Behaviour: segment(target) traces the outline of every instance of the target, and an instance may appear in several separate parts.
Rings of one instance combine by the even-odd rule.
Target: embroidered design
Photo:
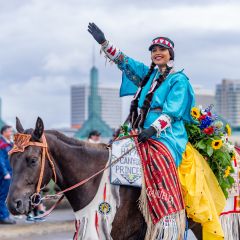
[[[166,45],[171,48],[173,49],[174,48],[172,44],[170,42],[163,38],[158,38],[154,40],[153,40],[152,44],[155,44],[160,43]]]
[[[156,79],[151,86],[150,91],[149,89],[148,93],[151,93],[155,88],[157,84],[157,83]]]
[[[100,203],[98,208],[98,212],[103,215],[108,215],[111,211],[111,206],[108,202],[104,201],[105,202]]]
[[[111,183],[119,185],[125,185],[130,186],[141,187],[142,181],[141,176],[142,178],[141,163],[138,153],[134,148],[135,144],[133,140],[134,139],[121,139],[123,140],[119,140],[120,144],[115,144],[117,141],[112,144],[112,149],[111,162],[112,162],[118,157],[125,153],[131,149],[134,149],[129,152],[129,153],[122,157],[120,161],[116,162],[115,164],[111,166]]]
[[[125,62],[126,63],[128,63],[128,61],[129,60],[125,59],[125,55],[121,52],[119,52],[118,58],[117,56],[115,60],[114,58],[114,63],[117,63],[115,64],[120,65]],[[120,69],[120,66],[119,67]]]
[[[142,177],[141,174],[137,174],[130,173],[126,174],[121,174],[122,177],[128,181],[126,182],[129,182],[131,184],[135,183],[136,181]]]
[[[159,138],[162,131],[163,131],[167,130],[165,129],[171,126],[171,119],[168,115],[164,114],[162,114],[159,118],[154,121],[151,126],[154,127],[157,132],[157,137]]]
[[[163,129],[169,124],[164,120],[160,119],[158,120],[161,126],[161,129]]]
[[[112,61],[114,61],[119,55],[121,53],[120,50],[113,46],[114,45],[109,42],[107,42],[107,43],[103,45],[101,49],[103,50],[106,55],[106,57],[107,57]]]
[[[129,80],[131,81],[138,86],[140,83],[142,79],[141,80],[140,76],[138,76],[134,70],[130,65],[126,65],[126,67],[124,71],[124,72]]]

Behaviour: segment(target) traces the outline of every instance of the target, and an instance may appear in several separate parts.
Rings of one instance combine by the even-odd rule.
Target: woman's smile
[[[157,61],[159,61],[164,57],[160,55],[156,55],[155,57],[154,55],[154,59]]]
[[[155,64],[159,66],[159,65],[162,66],[167,64],[170,59],[170,55],[168,49],[163,47],[155,46],[154,46],[152,50],[151,55],[152,60]]]

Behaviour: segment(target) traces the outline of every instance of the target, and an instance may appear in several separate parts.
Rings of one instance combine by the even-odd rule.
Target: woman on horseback
[[[101,45],[101,49],[109,59],[115,63],[122,72],[122,82],[120,90],[120,96],[134,95],[131,105],[128,119],[132,128],[140,130],[138,137],[138,141],[147,149],[146,152],[139,150],[142,156],[147,156],[145,163],[141,156],[145,180],[145,190],[146,194],[141,194],[141,201],[149,203],[147,204],[143,203],[141,207],[146,221],[148,225],[148,239],[155,239],[160,236],[159,240],[165,234],[159,235],[162,227],[155,228],[154,225],[164,216],[171,216],[172,213],[180,213],[184,205],[181,201],[182,197],[175,192],[181,192],[181,189],[176,187],[172,199],[169,196],[167,205],[159,198],[160,206],[155,200],[156,189],[158,190],[170,183],[166,188],[167,190],[173,186],[178,181],[178,174],[182,185],[185,180],[183,172],[186,171],[185,164],[180,170],[177,175],[175,167],[179,167],[184,158],[187,159],[185,150],[188,149],[188,153],[195,151],[188,144],[188,138],[185,126],[185,122],[193,122],[191,111],[195,104],[195,98],[193,90],[188,78],[182,71],[174,71],[174,45],[173,41],[165,37],[158,37],[153,39],[149,47],[152,63],[149,67],[131,58],[125,54],[106,39],[103,32],[93,23],[89,23],[88,30],[95,40]],[[213,213],[216,228],[209,227],[208,232],[215,234],[216,238],[223,235],[220,225],[217,221],[217,213]],[[171,239],[184,238],[181,234],[174,235],[171,231]],[[154,156],[154,152],[149,155],[149,150],[157,146],[157,155]],[[190,210],[194,209],[194,215],[200,204],[197,206],[187,206]],[[164,226],[165,230],[171,224],[165,218]],[[160,161],[156,164],[158,156],[166,154]],[[206,198],[198,197],[200,203],[205,201]],[[152,156],[152,165],[146,166]],[[175,166],[171,166],[171,159],[175,162]],[[219,198],[223,201],[224,196],[220,194]],[[166,206],[166,211],[162,210],[162,205]],[[174,219],[181,219],[181,214],[176,217]],[[176,179],[171,183],[172,178],[176,175]],[[210,213],[213,207],[208,206]],[[166,160],[166,165],[160,165]],[[145,215],[151,215],[151,220]],[[159,176],[159,173],[165,175],[164,177]],[[162,186],[158,182],[165,182]],[[155,182],[151,185],[152,178]],[[149,207],[145,211],[145,205]],[[173,206],[174,211],[170,211]],[[198,221],[202,223],[206,220]],[[158,212],[157,208],[161,209]],[[217,182],[214,187],[217,186]],[[172,202],[169,206],[169,202]]]
[[[103,33],[94,23],[90,23],[88,30],[98,43],[102,45],[102,49],[108,58],[114,62],[122,72],[122,84],[120,90],[120,96],[135,95],[134,99],[131,104],[131,108],[129,118],[134,129],[139,127],[143,129],[139,136],[139,141],[143,142],[152,137],[165,144],[171,153],[177,166],[181,163],[182,155],[185,150],[186,144],[188,140],[184,125],[184,121],[192,121],[190,113],[192,108],[195,104],[194,93],[187,76],[182,71],[175,71],[173,67],[174,59],[174,44],[170,39],[163,37],[158,37],[154,39],[150,45],[149,50],[151,53],[151,58],[152,62],[150,68],[141,63],[127,56],[106,39]],[[138,116],[138,108],[141,108],[140,113]]]

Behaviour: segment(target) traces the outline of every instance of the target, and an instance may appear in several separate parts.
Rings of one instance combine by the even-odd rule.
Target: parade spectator
[[[100,139],[101,133],[96,130],[94,130],[90,132],[88,138],[88,142],[93,143],[100,143]]]
[[[8,194],[11,178],[12,172],[8,155],[8,152],[12,149],[13,145],[13,142],[11,141],[12,135],[12,127],[7,125],[6,125],[1,128],[0,147],[0,224],[13,224],[17,223],[12,219],[11,220],[10,215],[6,205],[6,199]]]

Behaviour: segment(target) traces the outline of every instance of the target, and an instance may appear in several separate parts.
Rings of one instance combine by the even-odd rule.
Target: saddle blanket
[[[142,178],[141,161],[138,152],[136,148],[134,148],[134,149],[125,155],[118,161],[111,166],[111,172],[110,170],[111,178],[111,183],[117,185],[124,185],[128,186],[141,187],[142,183]],[[135,146],[135,141],[131,138],[114,141],[112,147],[111,159],[111,163]]]

